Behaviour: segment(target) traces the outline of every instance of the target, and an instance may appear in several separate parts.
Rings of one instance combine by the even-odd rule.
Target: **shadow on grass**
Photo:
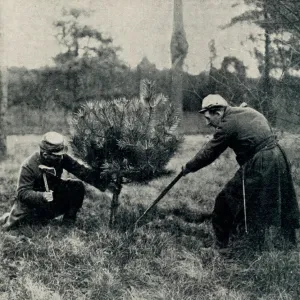
[[[213,243],[212,233],[210,229],[209,222],[211,215],[207,213],[197,213],[189,209],[184,204],[181,208],[166,209],[155,207],[135,226],[135,222],[143,213],[147,209],[142,205],[137,205],[133,207],[121,207],[118,211],[117,219],[113,229],[121,233],[129,234],[129,236],[133,236],[138,235],[145,230],[149,230],[158,235],[164,232],[178,239],[187,239],[190,241],[193,239],[202,240],[202,247],[210,247]]]
[[[196,212],[187,207],[188,206],[183,204],[179,207],[166,209],[157,207],[155,207],[151,210],[138,222],[137,227],[140,227],[150,223],[155,223],[158,219],[159,221],[166,220],[177,219],[183,222],[189,223],[198,224],[202,223],[211,219],[211,214],[203,212],[204,213]],[[118,212],[118,215],[116,223],[114,227],[119,230],[126,231],[132,227],[140,216],[144,213],[147,207],[139,204],[133,207],[121,207]]]

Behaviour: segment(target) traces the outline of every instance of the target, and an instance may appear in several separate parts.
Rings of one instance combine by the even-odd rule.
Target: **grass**
[[[62,132],[66,134],[69,130],[68,119],[69,118],[62,108],[60,108],[54,105],[48,108],[43,109],[39,109],[34,107],[30,107],[25,104],[21,104],[23,105],[9,107],[6,118],[7,124],[6,129],[8,135],[12,135],[21,134],[25,135],[29,133],[36,134],[42,134],[47,131],[57,131]]]
[[[227,300],[278,299],[300,299],[300,248],[286,252],[273,251],[260,253],[234,252],[229,256],[222,255],[211,247],[214,241],[211,225],[209,221],[192,223],[187,221],[189,215],[195,217],[212,210],[214,199],[225,183],[234,173],[237,168],[232,152],[228,151],[219,159],[207,168],[182,178],[158,205],[134,233],[127,232],[128,227],[150,204],[160,192],[172,179],[186,161],[194,155],[208,137],[198,135],[186,136],[183,147],[170,163],[169,168],[175,170],[172,176],[153,181],[146,185],[129,184],[124,186],[121,195],[121,205],[118,212],[118,221],[114,229],[108,228],[110,194],[100,192],[91,186],[87,186],[87,194],[75,228],[61,227],[59,220],[54,220],[46,225],[28,225],[12,231],[1,233],[0,248],[0,299],[14,299],[18,300],[37,299],[55,300],[62,299],[80,299],[84,300],[111,299],[153,300],[158,299],[176,300],[213,299]],[[7,211],[15,194],[15,189],[19,166],[23,159],[36,149],[40,136],[35,134],[25,136],[9,136],[8,141],[9,156],[0,165],[1,194],[0,213]],[[293,171],[298,197],[300,196],[299,136],[280,133],[280,137],[287,148],[293,165]]]

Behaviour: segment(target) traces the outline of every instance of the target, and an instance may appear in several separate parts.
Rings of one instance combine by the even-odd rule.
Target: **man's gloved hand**
[[[122,185],[119,185],[114,182],[110,182],[107,187],[107,188],[110,192],[114,194],[114,193],[119,194],[122,188]]]
[[[44,199],[48,202],[54,201],[53,200],[53,191],[48,191],[50,192],[44,192],[43,195]]]
[[[190,173],[189,169],[186,168],[186,166],[182,166],[182,171],[181,171],[183,175],[184,176]]]
[[[95,186],[101,191],[104,192],[108,187],[108,186],[112,180],[112,175],[105,172],[101,172],[99,178]]]

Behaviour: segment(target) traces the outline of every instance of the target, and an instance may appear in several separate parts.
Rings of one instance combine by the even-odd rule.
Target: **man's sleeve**
[[[101,181],[100,177],[100,173],[98,170],[94,170],[80,163],[70,156],[66,154],[63,159],[63,168],[67,171],[74,175],[81,180],[82,180],[100,189],[101,191],[105,191],[106,187],[106,183]]]
[[[38,191],[34,191],[34,187],[35,177],[36,177],[33,170],[28,166],[26,165],[22,165],[21,168],[19,176],[17,191],[18,197],[19,200],[30,207],[34,207],[38,206],[44,202],[43,192]]]
[[[210,164],[224,152],[228,146],[229,142],[230,134],[222,129],[223,128],[217,128],[215,133],[213,137],[195,156],[195,157],[186,164],[186,167],[189,172],[195,172],[204,167]]]

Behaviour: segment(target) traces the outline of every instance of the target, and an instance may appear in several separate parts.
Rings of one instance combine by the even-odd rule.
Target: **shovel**
[[[145,217],[150,210],[158,203],[179,180],[183,175],[183,174],[182,170],[173,180],[161,193],[155,200],[147,210],[138,218],[134,224],[134,228],[136,228],[138,223],[139,223],[141,219]]]

